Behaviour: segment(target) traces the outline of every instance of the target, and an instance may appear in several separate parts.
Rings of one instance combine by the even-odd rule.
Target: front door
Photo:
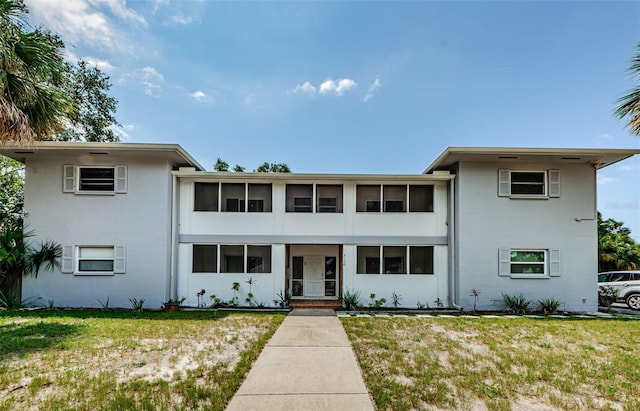
[[[304,296],[313,297],[317,297],[324,296],[324,257],[320,256],[304,256]]]
[[[305,256],[293,256],[292,296],[317,297],[331,297],[336,296],[336,262],[337,258],[332,256],[319,256],[309,255]]]

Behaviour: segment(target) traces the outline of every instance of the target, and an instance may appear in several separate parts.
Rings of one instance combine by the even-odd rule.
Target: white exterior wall
[[[456,177],[457,191],[456,251],[459,283],[459,304],[469,310],[473,305],[473,298],[468,295],[472,288],[479,289],[478,309],[503,309],[502,293],[513,295],[522,293],[534,302],[541,298],[554,297],[563,303],[560,308],[572,311],[597,311],[597,249],[595,169],[588,164],[528,163],[475,163],[461,162]],[[535,279],[518,279],[499,276],[499,248],[560,249],[561,269],[560,276]],[[545,199],[511,199],[507,197],[498,197],[498,169],[527,170],[531,171],[556,169],[560,171],[560,197]],[[578,222],[576,218],[587,219]]]
[[[116,152],[106,156],[86,156],[82,158],[38,158],[37,162],[26,161],[25,209],[28,213],[25,219],[26,230],[34,230],[38,239],[50,239],[64,246],[95,245],[126,246],[126,270],[125,274],[101,275],[86,275],[64,274],[60,272],[41,272],[37,278],[28,277],[23,280],[23,298],[35,297],[32,302],[46,305],[48,300],[53,299],[56,306],[83,307],[100,307],[97,300],[106,301],[108,296],[110,307],[131,307],[129,298],[145,298],[145,308],[159,308],[168,295],[170,256],[171,165],[166,160],[143,160],[130,157],[120,159]],[[62,192],[63,164],[76,165],[127,165],[128,189],[126,194],[106,195],[79,195]]]
[[[194,182],[243,182],[237,180],[227,181],[209,176],[201,178],[179,177],[180,200],[179,213],[179,262],[177,283],[178,297],[187,297],[185,304],[196,306],[196,294],[202,289],[206,290],[206,303],[210,304],[210,295],[214,294],[226,302],[233,297],[232,282],[241,282],[240,303],[244,303],[248,286],[245,282],[249,274],[192,273],[192,244],[229,244],[272,245],[272,274],[250,274],[259,282],[252,287],[255,301],[272,305],[277,294],[284,289],[286,270],[286,244],[292,244],[291,256],[298,252],[302,243],[321,251],[326,245],[343,245],[343,284],[338,284],[339,290],[359,290],[366,305],[371,291],[391,302],[391,293],[395,291],[402,296],[402,307],[415,307],[417,301],[434,306],[434,299],[439,298],[448,305],[448,246],[444,244],[436,245],[434,251],[434,275],[393,275],[389,274],[371,275],[356,274],[356,245],[431,245],[435,238],[446,243],[448,210],[448,181],[427,180],[422,183],[434,184],[434,213],[355,213],[356,183],[336,181],[289,181],[294,184],[343,184],[343,213],[299,213],[285,212],[286,194],[286,182],[272,181],[272,212],[257,213],[239,212],[194,212]],[[415,181],[385,181],[386,184],[421,184]],[[269,183],[265,180],[247,180],[251,183]],[[319,254],[312,250],[308,255]],[[369,181],[361,184],[375,184]]]

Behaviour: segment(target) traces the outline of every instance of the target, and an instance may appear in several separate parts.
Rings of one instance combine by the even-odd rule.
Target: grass
[[[166,313],[85,310],[65,311],[50,311],[27,312],[9,311],[0,312],[0,410],[47,409],[72,410],[222,410],[239,387],[259,353],[285,317],[279,314],[212,312],[188,312]]]
[[[454,410],[488,409],[492,410],[535,409],[588,410],[640,410],[640,349],[640,321],[560,319],[539,320],[524,318],[513,319],[423,318],[358,318],[344,317],[342,322],[358,358],[367,385],[379,410],[447,409]]]

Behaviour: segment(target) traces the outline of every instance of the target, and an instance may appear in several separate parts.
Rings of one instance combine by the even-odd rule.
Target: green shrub
[[[511,295],[506,294],[502,293],[504,306],[507,312],[511,312],[518,315],[523,315],[529,313],[531,309],[532,302],[526,298],[523,294]]]
[[[545,314],[549,314],[553,313],[557,311],[561,304],[561,302],[553,297],[547,297],[549,298],[544,298],[540,300],[538,300],[538,304],[541,311]]]
[[[343,309],[349,309],[353,310],[361,306],[361,295],[359,291],[352,291],[347,288],[344,292],[341,301]]]

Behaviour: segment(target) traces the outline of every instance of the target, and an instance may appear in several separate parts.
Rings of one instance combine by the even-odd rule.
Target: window
[[[357,273],[366,274],[380,274],[380,246],[358,246],[357,249]]]
[[[304,257],[300,256],[293,256],[292,259],[293,266],[292,269],[292,296],[303,296],[304,288],[303,274],[304,268]]]
[[[62,247],[61,265],[60,270],[64,274],[87,275],[102,275],[125,274],[125,247],[121,246],[105,245],[80,246],[66,245]]]
[[[248,186],[248,205],[247,212],[272,212],[272,184],[254,184],[250,183]]]
[[[221,211],[226,212],[245,212],[245,183],[222,183],[221,190],[222,207]]]
[[[286,184],[286,212],[298,212],[309,213],[313,212],[313,184]]]
[[[83,168],[85,167],[79,169],[79,191],[95,191],[114,192],[114,183],[115,171],[113,167],[105,168]]]
[[[337,264],[336,257],[332,257],[324,256],[325,264],[325,268],[324,266],[325,276],[325,296],[336,296],[336,284]]]
[[[407,187],[404,185],[383,185],[384,209],[385,212],[405,212],[406,192]]]
[[[523,198],[539,198],[560,197],[560,183],[559,170],[537,171],[511,170],[499,169],[498,189],[498,193],[500,197]]]
[[[271,273],[271,246],[256,246],[249,245],[247,248],[247,273]]]
[[[220,261],[221,259],[220,272],[223,273],[244,273],[244,245],[220,245]]]
[[[322,185],[318,184],[316,187],[316,192],[317,200],[316,211],[320,213],[342,213],[343,211],[342,205],[343,189],[343,185]]]
[[[114,247],[78,247],[78,272],[114,272]]]
[[[308,213],[312,212],[312,206],[311,201],[313,200],[309,197],[294,197],[294,206],[293,211],[298,213],[303,212]]]
[[[409,212],[433,212],[433,185],[409,185]]]
[[[433,260],[434,246],[409,246],[410,262],[410,274],[434,274]]]
[[[560,254],[560,250],[556,249],[505,249],[499,249],[500,261],[500,275],[507,276],[514,278],[543,278],[557,276],[561,275]]]
[[[406,273],[405,265],[406,257],[406,247],[402,246],[383,246],[383,261],[384,259],[383,273],[388,274],[401,274]]]
[[[196,182],[194,185],[194,211],[218,211],[218,199],[219,183],[208,183]]]
[[[356,212],[380,212],[381,189],[381,185],[356,185]]]
[[[127,189],[127,166],[83,166],[65,165],[63,168],[63,192],[81,194],[115,194],[126,193]]]
[[[199,245],[193,244],[192,268],[192,272],[197,273],[217,273],[217,245]]]

